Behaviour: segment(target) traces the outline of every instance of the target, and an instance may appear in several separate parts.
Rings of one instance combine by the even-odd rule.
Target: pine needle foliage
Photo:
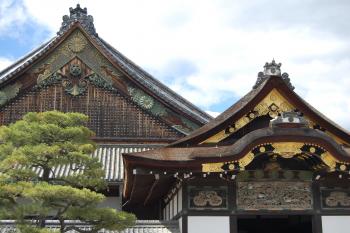
[[[60,227],[58,231],[62,233],[72,230],[79,232],[97,232],[101,229],[116,230],[121,230],[134,224],[135,216],[131,214],[110,208],[99,208],[98,204],[104,201],[105,197],[101,193],[95,192],[107,188],[101,163],[91,155],[96,148],[90,138],[95,135],[91,130],[84,126],[88,120],[88,116],[78,113],[64,113],[56,111],[38,113],[28,113],[20,120],[7,126],[0,126],[0,186],[0,219],[15,219],[17,224],[17,231],[27,233],[44,233],[50,231],[46,228],[47,220],[58,220]],[[58,168],[63,166],[70,169],[66,174],[58,174],[53,171]],[[68,220],[79,220],[79,225],[67,224]],[[84,223],[90,225],[89,229],[78,227]]]

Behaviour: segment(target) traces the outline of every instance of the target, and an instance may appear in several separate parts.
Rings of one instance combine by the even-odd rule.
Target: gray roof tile
[[[92,155],[94,157],[98,159],[102,164],[103,169],[105,172],[105,177],[106,181],[111,182],[121,182],[124,177],[124,167],[122,158],[122,154],[124,153],[139,152],[157,148],[162,145],[138,144],[116,144],[114,145],[99,145],[98,147]],[[60,177],[74,174],[81,172],[78,170],[76,171],[71,169],[70,165],[64,165],[53,168],[53,173],[49,176]],[[32,168],[37,174],[42,175],[42,170],[38,168]]]
[[[120,232],[118,233],[180,233],[178,221],[169,221],[147,220],[137,220],[135,225]],[[6,221],[2,220],[4,221],[0,221],[0,233],[6,233],[15,232],[15,228],[14,221]],[[51,229],[56,229],[58,228],[57,221],[48,221],[48,226],[47,227]],[[71,222],[70,224],[74,224],[83,228],[84,229],[89,230],[89,226],[87,225],[82,225],[78,223]],[[117,233],[117,231],[100,230],[99,233]],[[72,233],[76,231],[74,231],[69,231],[69,233]]]

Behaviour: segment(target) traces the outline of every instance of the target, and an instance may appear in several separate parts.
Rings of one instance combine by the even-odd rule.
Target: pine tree
[[[67,220],[76,220],[91,225],[89,232],[96,232],[103,228],[111,230],[121,230],[134,224],[135,219],[134,215],[110,208],[98,208],[97,205],[103,201],[105,197],[96,191],[106,188],[102,166],[91,154],[95,149],[95,145],[90,138],[95,134],[84,125],[89,117],[79,113],[63,113],[54,111],[39,113],[28,113],[22,119],[8,126],[0,126],[0,139],[2,143],[0,147],[0,212],[2,219],[16,219],[18,229],[23,232],[46,232],[46,220],[58,219],[61,233],[73,230],[80,232],[87,232],[77,226],[67,225]],[[69,167],[70,173],[55,175],[54,169],[63,166]]]

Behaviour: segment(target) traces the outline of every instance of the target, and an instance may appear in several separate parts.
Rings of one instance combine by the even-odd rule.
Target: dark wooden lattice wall
[[[8,124],[19,119],[27,112],[39,112],[51,110],[56,110],[66,112],[80,112],[89,116],[90,120],[87,126],[95,132],[97,137],[138,137],[161,138],[171,138],[178,137],[181,135],[164,123],[139,108],[129,101],[115,93],[89,84],[87,91],[83,94],[75,97],[68,95],[60,84],[55,84],[43,89],[35,91],[28,91],[18,96],[0,110],[0,124]]]

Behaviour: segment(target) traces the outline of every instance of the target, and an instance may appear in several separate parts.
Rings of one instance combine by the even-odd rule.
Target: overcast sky
[[[262,70],[265,62],[274,59],[282,64],[282,72],[289,73],[292,84],[296,87],[295,91],[324,114],[344,127],[350,130],[350,0],[334,0],[324,1],[292,0],[276,1],[262,0],[258,1],[226,0],[186,0],[128,1],[80,0],[81,7],[88,7],[88,13],[94,16],[96,29],[100,37],[106,40],[126,56],[145,69],[158,79],[198,106],[214,115],[226,109],[250,90],[256,81],[257,73]],[[38,0],[0,0],[0,69],[4,68],[12,62],[55,35],[59,29],[63,15],[69,14],[69,7],[75,7],[77,1],[67,0],[46,1]]]

